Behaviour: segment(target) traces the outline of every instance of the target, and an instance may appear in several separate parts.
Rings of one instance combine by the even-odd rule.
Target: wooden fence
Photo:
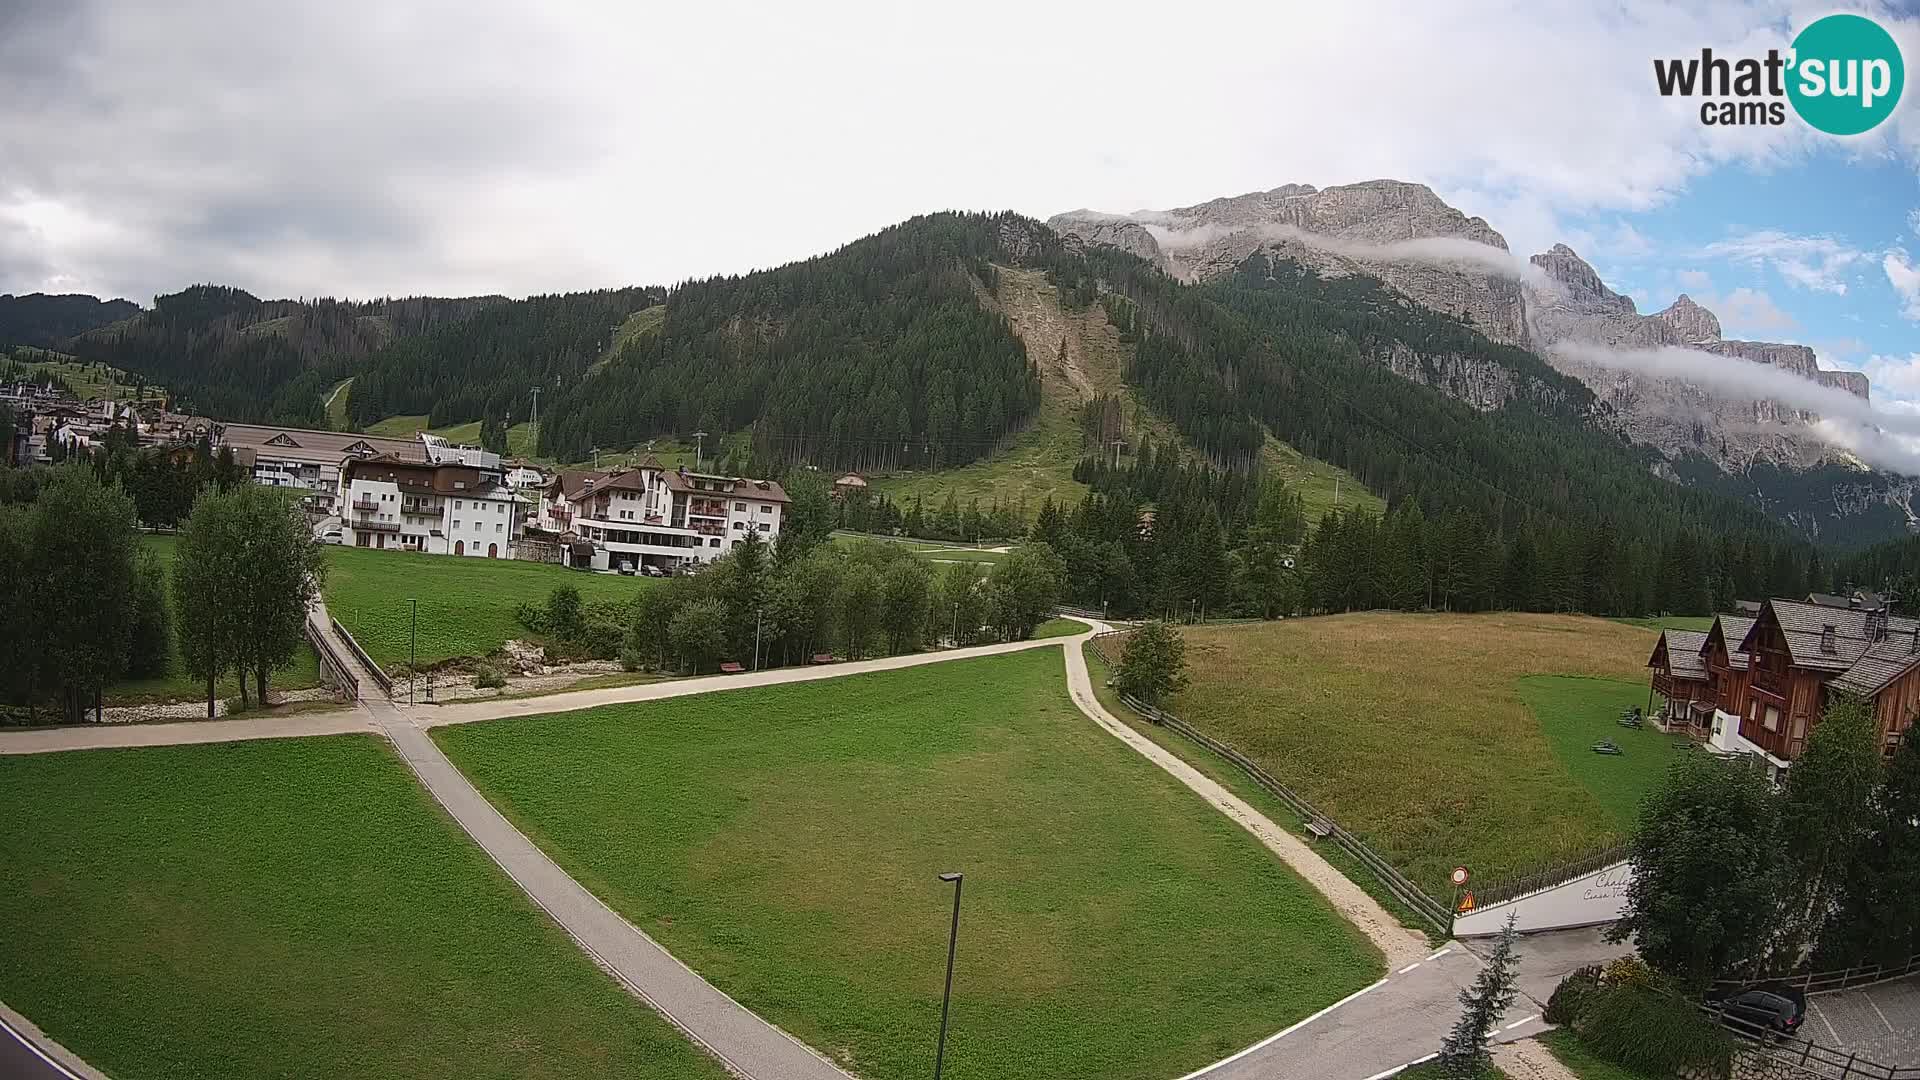
[[[394,695],[391,681],[379,665],[375,664],[353,636],[335,618],[330,618],[330,623],[334,632],[348,647],[372,677],[385,695],[390,698]]]
[[[353,673],[352,667],[340,656],[320,628],[309,618],[303,622],[304,636],[317,653],[324,674],[333,679],[337,689],[345,701],[357,701],[359,697],[358,679]]]
[[[1734,1035],[1749,1044],[1747,1051],[1790,1065],[1805,1074],[1839,1080],[1920,1080],[1920,1067],[1887,1065],[1861,1058],[1857,1053],[1843,1051],[1792,1035],[1783,1035],[1768,1028],[1740,1018],[1729,1016],[1713,1005],[1705,1004],[1700,1007]]]
[[[1920,953],[1903,960],[1885,964],[1865,964],[1823,971],[1802,971],[1722,981],[1715,984],[1715,990],[1731,990],[1758,982],[1777,982],[1800,989],[1809,995],[1835,992],[1920,975]]]
[[[1451,933],[1452,914],[1448,904],[1433,898],[1364,843],[1232,746],[1209,736],[1170,713],[1124,694],[1119,697],[1126,706],[1153,723],[1165,726],[1235,765],[1259,786],[1286,804],[1315,835],[1325,835],[1365,867],[1391,895],[1443,933]],[[1101,639],[1118,634],[1102,634],[1090,639],[1094,650],[1110,666],[1116,666],[1116,660],[1108,654]]]

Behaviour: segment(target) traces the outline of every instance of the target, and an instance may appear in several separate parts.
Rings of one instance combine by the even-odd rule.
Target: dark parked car
[[[1795,1034],[1804,1019],[1806,1004],[1804,995],[1799,989],[1774,983],[1755,986],[1735,993],[1717,1003],[1717,1007],[1730,1019],[1739,1022],[1738,1027],[1745,1032],[1758,1027],[1784,1036]]]

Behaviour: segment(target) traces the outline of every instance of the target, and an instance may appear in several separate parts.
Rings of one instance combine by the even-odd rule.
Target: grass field
[[[151,400],[165,398],[164,387],[146,383],[141,394],[136,394],[135,380],[128,373],[105,365],[80,362],[62,353],[22,346],[12,350],[12,358],[24,364],[34,373],[51,373],[63,379],[80,399]]]
[[[1698,617],[1686,616],[1633,617],[1622,617],[1612,620],[1629,625],[1658,632],[1662,630],[1671,629],[1690,630],[1704,632],[1710,630],[1715,618],[1711,616]],[[1653,642],[1649,641],[1648,650],[1651,652]]]
[[[989,543],[985,546],[979,546],[909,537],[837,531],[829,536],[832,543],[851,544],[867,541],[900,544],[931,561],[939,562],[962,561],[984,564],[998,564],[1007,554],[989,549],[995,547],[1018,547],[1017,543]]]
[[[323,405],[328,428],[338,431],[349,430],[350,424],[347,408],[353,379],[349,377],[333,386],[324,400]]]
[[[1617,721],[1622,712],[1637,706],[1645,711],[1648,701],[1648,684],[1620,680],[1572,676],[1526,676],[1517,681],[1519,695],[1539,721],[1558,760],[1575,779],[1605,807],[1622,833],[1629,831],[1636,820],[1639,804],[1657,785],[1680,751],[1675,739],[1648,726],[1635,730],[1621,726]],[[1602,740],[1612,740],[1623,752],[1617,756],[1597,754],[1590,748]]]
[[[404,414],[387,417],[365,427],[362,433],[370,435],[399,438],[410,437],[428,429],[428,414]]]
[[[1648,631],[1605,620],[1562,616],[1495,614],[1469,616],[1370,613],[1187,630],[1193,685],[1171,703],[1172,712],[1248,754],[1438,896],[1452,867],[1465,864],[1483,884],[1582,856],[1623,839],[1622,812],[1665,766],[1664,748],[1625,739],[1626,755],[1605,759],[1581,748],[1602,737],[1643,735],[1610,723],[1624,705],[1645,703],[1643,664],[1652,642]],[[1607,681],[1523,680],[1541,676],[1594,676]]]
[[[628,600],[647,584],[643,578],[569,570],[554,564],[367,550],[350,547],[328,548],[329,570],[323,593],[330,613],[352,632],[363,648],[383,667],[407,662],[411,619],[407,597],[418,598],[418,659],[424,664],[457,657],[478,657],[499,648],[507,639],[535,637],[514,616],[521,601],[543,604],[554,589],[562,585],[576,586],[585,601]]]
[[[1073,636],[1087,631],[1086,625],[1075,620],[1062,618],[1053,618],[1040,623],[1035,629],[1032,638],[1039,639]]]
[[[0,901],[0,997],[92,1064],[115,1077],[177,1080],[321,1077],[515,1078],[631,1076],[662,1080],[722,1080],[724,1072],[592,964],[437,808],[384,746],[371,737],[351,736],[133,750],[104,750],[0,758],[0,863],[8,867]]]
[[[955,1080],[1019,1077],[1165,1079],[1240,1049],[1377,978],[1380,954],[1313,891],[1232,822],[1084,718],[1066,696],[1060,655],[1051,649],[789,686],[762,688],[435,730],[435,739],[506,815],[588,887],[741,1002],[871,1080],[917,1079],[931,1073],[952,895],[936,873],[966,872],[947,1075]]]
[[[1083,653],[1098,700],[1112,715],[1156,743],[1182,757],[1189,764],[1262,813],[1268,819],[1306,841],[1319,855],[1377,902],[1405,926],[1427,936],[1437,945],[1445,943],[1445,936],[1380,884],[1372,872],[1336,845],[1312,836],[1303,820],[1284,802],[1258,785],[1238,766],[1162,725],[1150,723],[1125,705],[1115,690],[1106,684],[1115,673],[1095,649],[1082,645]]]

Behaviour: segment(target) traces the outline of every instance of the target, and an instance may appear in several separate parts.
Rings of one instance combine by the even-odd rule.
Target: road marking
[[[1195,1080],[1264,1048],[1341,1007],[1386,984],[1388,980],[1384,978],[1353,993],[1279,1032],[1219,1061],[1184,1075],[1178,1080]]]
[[[1874,1000],[1870,991],[1863,991],[1862,994],[1868,1004],[1888,1028],[1890,1033],[1897,1033],[1894,1027]]]
[[[1538,1019],[1538,1014],[1532,1014],[1522,1019],[1506,1025],[1502,1030],[1510,1031]]]
[[[1424,961],[1420,961],[1408,965],[1397,971],[1396,974],[1405,974],[1421,966]]]
[[[64,1077],[74,1080],[83,1080],[78,1075],[40,1049],[34,1042],[8,1024],[4,1019],[0,1019],[0,1029],[12,1036],[15,1040]]]
[[[1452,947],[1448,946],[1439,950],[1427,958],[1429,961],[1436,960],[1452,952]]]
[[[1428,1062],[1438,1057],[1438,1052],[1434,1052],[1366,1078],[1366,1080],[1385,1080],[1415,1066]]]
[[[1819,1018],[1826,1029],[1835,1046],[1846,1045],[1834,1029],[1822,1010],[1818,1006],[1816,1002],[1809,1000],[1807,1005]]]

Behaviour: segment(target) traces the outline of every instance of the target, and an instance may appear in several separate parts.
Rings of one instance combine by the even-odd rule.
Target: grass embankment
[[[1715,618],[1711,616],[1696,617],[1690,616],[1660,616],[1656,617],[1620,617],[1610,620],[1657,632],[1668,629],[1677,629],[1704,632],[1710,630]],[[1648,642],[1649,653],[1652,648],[1652,641]]]
[[[170,1080],[307,1076],[478,1077],[642,1076],[664,1080],[721,1080],[725,1073],[591,963],[437,808],[383,744],[368,736],[0,757],[0,863],[8,867],[0,904],[0,997],[109,1076]]]
[[[1147,721],[1122,702],[1117,691],[1107,684],[1115,672],[1092,647],[1083,646],[1083,653],[1098,700],[1109,713],[1164,748],[1171,751],[1281,827],[1308,842],[1324,860],[1368,894],[1404,926],[1426,935],[1436,944],[1444,943],[1445,935],[1395,897],[1372,872],[1337,845],[1313,836],[1290,806],[1256,783],[1238,766],[1168,728]],[[1109,646],[1118,659],[1119,647]]]
[[[1664,738],[1613,723],[1622,707],[1646,703],[1643,665],[1651,644],[1647,631],[1596,618],[1501,614],[1468,616],[1368,613],[1186,631],[1193,685],[1169,705],[1184,720],[1241,750],[1361,838],[1435,895],[1445,896],[1449,870],[1464,863],[1483,884],[1577,858],[1623,840],[1632,802],[1665,770],[1674,751]],[[1611,737],[1627,752],[1606,758],[1585,748]],[[1569,674],[1588,679],[1521,680]]]
[[[1314,891],[1237,826],[1084,718],[1066,696],[1060,655],[1040,650],[900,671],[440,729],[433,736],[503,812],[588,887],[741,1002],[871,1080],[921,1077],[931,1069],[953,892],[935,876],[954,869],[966,873],[947,1073],[950,1077],[1166,1078],[1232,1053],[1364,985],[1382,973],[1381,956]]]
[[[179,654],[176,637],[169,640],[168,674],[144,679],[124,679],[106,688],[104,698],[106,704],[112,706],[178,701],[205,700],[205,683],[188,676]],[[320,685],[321,676],[318,657],[311,648],[302,644],[289,665],[273,672],[268,683],[272,691],[289,691],[309,689]],[[163,565],[170,568],[177,546],[177,537],[167,534],[143,534],[142,545],[154,552]],[[237,681],[229,673],[216,682],[216,697],[222,701],[240,696]]]
[[[1581,1080],[1656,1080],[1647,1075],[1607,1061],[1596,1056],[1571,1029],[1561,1028],[1546,1033],[1538,1038],[1565,1067]]]
[[[411,616],[408,596],[418,599],[417,657],[422,664],[487,655],[510,639],[538,639],[515,618],[520,602],[544,604],[555,587],[574,585],[587,602],[629,599],[648,585],[644,578],[569,570],[554,564],[333,547],[328,550],[329,572],[323,591],[330,614],[348,628],[376,662],[386,666],[407,662]]]

